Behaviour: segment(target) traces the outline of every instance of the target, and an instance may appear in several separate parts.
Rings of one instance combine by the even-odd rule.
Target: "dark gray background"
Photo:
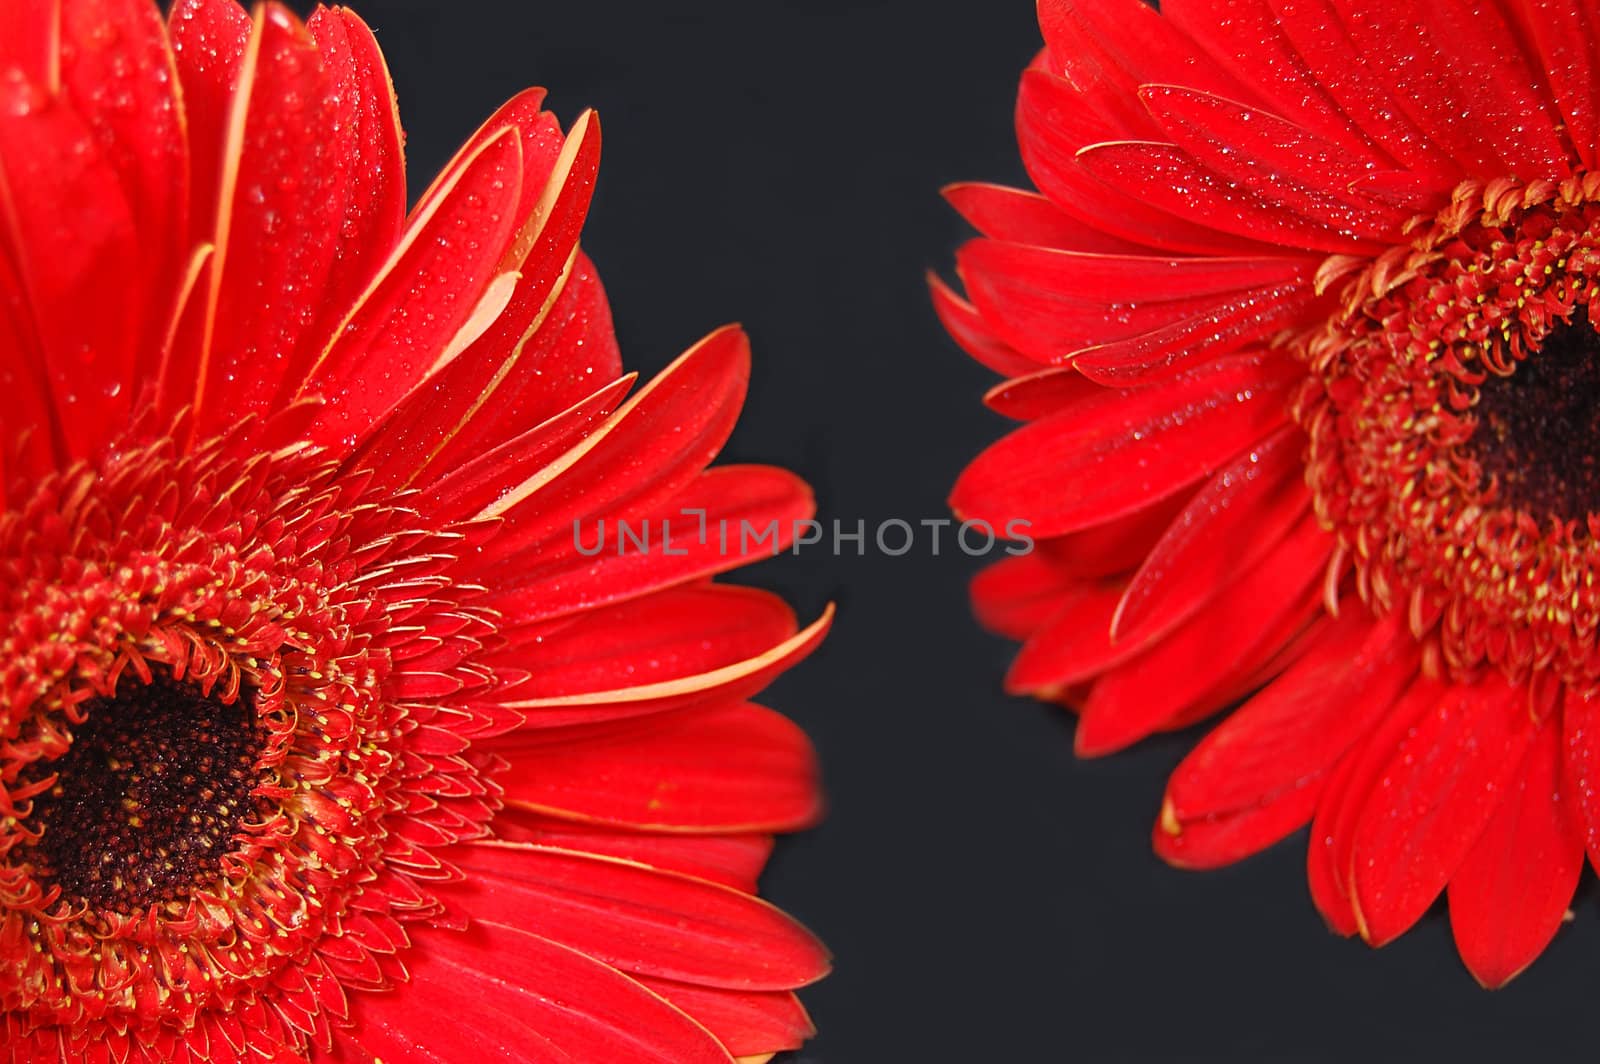
[[[1580,893],[1579,918],[1530,971],[1500,993],[1482,993],[1456,960],[1442,911],[1381,953],[1330,936],[1303,885],[1304,835],[1244,865],[1210,875],[1172,871],[1149,854],[1148,833],[1167,774],[1196,736],[1170,736],[1104,762],[1074,761],[1069,716],[998,692],[1010,648],[980,632],[967,615],[964,585],[977,565],[961,556],[837,557],[815,550],[761,566],[740,578],[783,591],[807,618],[837,599],[841,618],[827,647],[765,696],[809,728],[824,756],[831,815],[822,829],[782,845],[765,885],[768,895],[816,929],[837,953],[837,973],[804,995],[822,1032],[799,1061],[1260,1060],[1544,1059],[1593,1046],[1590,1017],[1600,985],[1600,939],[1592,890]],[[420,188],[482,117],[520,87],[544,84],[564,122],[588,105],[601,111],[606,148],[586,243],[608,286],[627,363],[650,373],[719,323],[742,320],[756,343],[754,387],[728,456],[794,467],[816,486],[825,521],[937,518],[958,469],[1005,426],[978,402],[989,377],[945,339],[926,303],[923,270],[946,267],[966,230],[936,191],[960,178],[1021,182],[1010,119],[1017,74],[1039,44],[1030,1],[848,3],[357,0],[386,50],[400,94],[414,187]]]

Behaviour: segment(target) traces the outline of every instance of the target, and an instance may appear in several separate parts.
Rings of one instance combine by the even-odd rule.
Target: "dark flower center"
[[[1543,519],[1545,515],[1582,522],[1589,513],[1600,512],[1600,359],[1600,338],[1590,321],[1586,305],[1577,306],[1569,322],[1557,323],[1534,354],[1517,363],[1511,376],[1490,375],[1479,388],[1478,426],[1471,443],[1485,474],[1499,480],[1501,501]]]
[[[248,690],[229,703],[204,694],[197,688],[156,672],[148,685],[126,675],[113,696],[85,701],[86,722],[74,729],[69,751],[39,768],[56,776],[55,785],[36,799],[27,827],[40,833],[31,853],[40,878],[60,887],[65,898],[102,911],[128,912],[181,899],[218,878],[220,864],[245,820],[261,812],[262,801],[250,794],[263,777],[257,765],[266,738],[256,722]]]

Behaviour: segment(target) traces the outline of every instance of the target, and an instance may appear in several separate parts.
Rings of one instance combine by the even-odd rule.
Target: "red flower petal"
[[[67,459],[66,444],[58,428],[43,355],[32,332],[26,294],[6,255],[0,254],[0,389],[8,399],[0,413],[0,424],[15,443],[0,455],[5,477],[0,479],[0,491],[9,488],[13,478],[35,483]]]
[[[504,527],[484,564],[494,565],[521,551],[559,540],[570,541],[576,523],[604,514],[614,519],[654,513],[706,467],[727,439],[742,404],[749,377],[749,343],[742,330],[729,326],[706,337],[678,358],[593,433],[486,508],[481,516],[501,518]]]
[[[655,834],[549,817],[513,805],[502,812],[495,822],[497,836],[510,841],[618,858],[755,893],[758,879],[773,850],[773,837],[762,834],[715,835],[674,833]]]
[[[55,416],[36,428],[51,433],[70,457],[89,457],[126,421],[132,401],[134,356],[150,301],[143,279],[128,276],[129,264],[143,261],[132,216],[119,175],[99,149],[94,131],[63,98],[51,94],[48,87],[12,77],[0,80],[0,246],[16,272],[3,299],[14,307],[12,321],[26,329],[23,344],[10,358],[32,358],[27,377],[47,381]]]
[[[1059,601],[1050,619],[1030,636],[1005,676],[1006,691],[1013,694],[1028,694],[1042,698],[1056,698],[1063,690],[1137,656],[1148,644],[1132,642],[1114,643],[1110,637],[1110,626],[1123,588],[1116,584],[1085,584]]]
[[[368,447],[367,459],[379,467],[383,482],[404,485],[479,457],[485,449],[537,425],[621,374],[621,365],[602,288],[592,263],[577,251],[579,232],[590,202],[600,149],[599,123],[589,114],[582,116],[559,151],[537,175],[531,163],[524,179],[541,181],[510,255],[526,254],[521,260],[504,264],[521,272],[507,306],[480,337],[402,403]],[[484,129],[497,128],[536,104],[537,94],[525,93],[521,110],[502,110]],[[545,114],[523,120],[538,123],[535,132],[553,126],[554,118]],[[526,476],[524,467],[512,467],[507,474]]]
[[[283,8],[270,5],[257,9],[255,27],[245,48],[222,136],[224,158],[216,191],[215,226],[209,238],[214,248],[204,294],[206,316],[197,353],[179,357],[179,365],[193,365],[192,392],[196,433],[206,438],[245,415],[266,413],[274,406],[281,382],[297,379],[320,352],[324,337],[305,333],[331,292],[326,285],[342,227],[345,186],[368,178],[347,170],[354,160],[337,146],[339,132],[353,128],[354,98],[332,93],[333,79],[310,32]],[[241,377],[253,383],[247,390],[237,387]],[[284,107],[285,98],[301,101],[298,107]]]
[[[337,157],[336,168],[349,177],[337,191],[342,210],[333,242],[335,260],[328,274],[326,296],[316,308],[315,323],[306,327],[303,335],[325,342],[398,239],[405,221],[406,197],[403,139],[394,92],[387,67],[370,29],[348,8],[318,8],[306,22],[331,77],[332,88],[347,104],[340,109],[340,132],[324,149]]]
[[[1362,130],[1347,118],[1282,31],[1271,0],[1169,0],[1161,6],[1161,13],[1240,83],[1253,87],[1285,119],[1360,155],[1370,148]]]
[[[1171,625],[1172,619],[1188,617],[1210,595],[1250,566],[1283,537],[1310,505],[1302,478],[1303,435],[1297,430],[1285,428],[1225,467],[1193,498],[1148,555],[1128,585],[1111,626],[1115,638],[1136,640],[1144,629],[1156,624]],[[1334,545],[1330,537],[1326,546],[1330,554]]]
[[[1376,146],[1409,169],[1436,178],[1442,193],[1461,175],[1459,165],[1410,118],[1390,83],[1356,48],[1342,24],[1331,0],[1268,0],[1284,34],[1318,82]]]
[[[1033,536],[1050,536],[1083,528],[1130,512],[1192,484],[1285,423],[1284,394],[1302,370],[1282,356],[1254,353],[1229,357],[1188,372],[1170,382],[1140,390],[1108,391],[1100,402],[1031,423],[987,449],[964,471],[951,496],[951,505],[963,518],[988,520],[998,528],[1017,517],[1029,518]]]
[[[60,5],[61,35],[60,76],[64,95],[95,135],[106,160],[118,175],[137,235],[143,265],[125,271],[122,284],[136,284],[148,302],[134,380],[141,387],[150,380],[169,308],[163,304],[184,265],[188,234],[189,156],[182,109],[177,94],[177,72],[166,29],[157,9],[143,0],[71,0]],[[17,9],[46,9],[48,5],[10,4]]]
[[[1544,950],[1563,921],[1583,867],[1584,851],[1582,827],[1562,772],[1562,737],[1559,722],[1544,723],[1516,781],[1450,880],[1448,894],[1451,925],[1461,956],[1477,980],[1486,987],[1500,987],[1518,974]]]
[[[1181,492],[1175,496],[1159,500],[1129,514],[1068,534],[1038,539],[1035,548],[1064,572],[1083,578],[1090,577],[1130,576],[1193,498],[1191,494]]]
[[[1541,68],[1549,80],[1552,94],[1563,120],[1565,136],[1585,168],[1592,170],[1600,163],[1600,127],[1597,123],[1594,89],[1597,73],[1593,39],[1595,26],[1600,19],[1600,9],[1593,0],[1523,0],[1513,5],[1519,24],[1530,30]]]
[[[1168,725],[1189,707],[1200,703],[1204,695],[1228,682],[1241,659],[1271,657],[1256,650],[1263,640],[1306,623],[1306,602],[1318,592],[1333,541],[1308,514],[1264,556],[1240,564],[1243,571],[1217,581],[1191,609],[1166,615],[1185,620],[1140,657],[1094,684],[1074,740],[1079,755],[1097,756],[1118,750]],[[1146,636],[1129,633],[1118,637],[1137,643]]]
[[[947,331],[975,360],[998,373],[1010,376],[1028,374],[1039,368],[1036,362],[1011,348],[996,336],[974,308],[934,274],[930,272],[926,278],[936,312]]]
[[[682,1012],[615,969],[566,946],[502,924],[480,920],[464,931],[427,934],[407,956],[412,986],[385,994],[364,996],[358,1002],[355,1028],[338,1039],[336,1059],[374,1064],[380,1061],[417,1061],[456,1064],[491,1047],[515,1047],[519,1058],[527,1061],[620,1060],[674,1064],[730,1064],[731,1059],[715,1038]]]
[[[1475,684],[1449,687],[1431,712],[1425,713],[1401,739],[1369,793],[1353,831],[1351,854],[1352,900],[1363,938],[1382,946],[1410,928],[1440,894],[1490,820],[1519,771],[1537,726],[1523,707],[1528,691],[1493,675]]]
[[[974,613],[984,627],[1013,639],[1024,640],[1056,614],[1071,597],[1082,592],[1083,579],[1056,566],[1043,552],[1035,551],[1025,555],[1005,558],[979,572],[972,582],[970,590]]]
[[[1328,772],[1343,751],[1363,735],[1391,703],[1416,670],[1416,649],[1393,620],[1376,623],[1356,613],[1341,618],[1296,664],[1214,730],[1181,763],[1169,781],[1157,836],[1158,852],[1188,865],[1217,863],[1276,840],[1309,818]],[[1214,854],[1184,837],[1194,825],[1252,824],[1259,819],[1263,826],[1229,836],[1229,849]],[[1304,814],[1297,821],[1282,811],[1288,808]]]
[[[552,727],[591,723],[680,709],[694,705],[736,701],[753,695],[817,647],[831,625],[834,608],[830,605],[819,619],[795,635],[759,653],[708,671],[660,682],[541,698],[514,699],[504,703],[506,708],[526,714],[529,727]]]
[[[1030,421],[1059,411],[1064,408],[1093,398],[1099,394],[1102,386],[1081,374],[1073,364],[1033,372],[1005,381],[992,388],[984,397],[985,404],[1002,415],[1021,421]]]
[[[1190,39],[1169,20],[1141,0],[1039,0],[1038,9],[1039,24],[1053,60],[1070,65],[1085,53],[1098,53],[1127,89],[1144,83],[1181,81],[1237,99],[1249,92],[1206,58]]]
[[[530,676],[516,689],[521,696],[545,698],[605,689],[622,676],[641,684],[662,682],[709,671],[759,653],[793,636],[798,628],[792,609],[777,595],[751,588],[705,584],[668,590],[607,608],[587,610],[575,617],[518,633],[516,642],[524,644],[506,650]]]
[[[1041,361],[1056,362],[1079,349],[1153,331],[1170,324],[1213,312],[1239,293],[1293,282],[1309,286],[1315,263],[1300,258],[1167,258],[1087,254],[976,239],[963,247],[958,257],[959,268],[971,298],[986,320],[1004,328],[1007,342]]]
[[[1067,213],[1115,237],[1150,248],[1211,256],[1272,252],[1255,242],[1224,233],[1154,208],[1094,177],[1078,162],[1079,149],[1118,136],[1094,121],[1095,112],[1066,81],[1040,70],[1028,70],[1023,77],[1018,97],[1017,123],[1024,167],[1039,189]]]
[[[964,183],[945,187],[942,192],[949,203],[976,229],[995,240],[1049,247],[1079,252],[1114,255],[1135,255],[1145,253],[1149,249],[1104,233],[1060,210],[1046,198],[1035,193],[982,183]]]
[[[809,1017],[794,994],[785,992],[737,992],[700,987],[641,976],[640,983],[703,1023],[735,1056],[758,1055],[797,1048],[816,1032]]]
[[[795,921],[751,895],[714,884],[606,858],[509,843],[487,843],[461,847],[450,855],[467,877],[443,891],[478,922],[519,926],[628,972],[711,987],[744,990],[788,990],[824,976],[830,961],[823,947]]]
[[[401,240],[311,369],[298,394],[326,400],[310,431],[317,442],[347,449],[418,385],[464,346],[461,331],[486,328],[485,311],[497,314],[511,294],[510,286],[491,288],[509,240],[520,221],[514,213],[520,195],[523,166],[519,136],[508,129],[477,147],[456,169],[435,198],[414,214]],[[386,367],[380,378],[365,372],[374,363]]]
[[[1079,162],[1088,172],[1144,202],[1179,216],[1199,217],[1220,231],[1289,248],[1334,253],[1370,252],[1382,249],[1371,240],[1320,224],[1290,210],[1270,196],[1226,179],[1174,145],[1143,141],[1114,141],[1085,147],[1078,153]],[[1376,228],[1376,224],[1363,219],[1363,228]]]
[[[168,24],[181,91],[191,164],[191,206],[189,212],[191,232],[210,233],[216,229],[224,163],[224,150],[234,90],[252,28],[252,20],[235,0],[175,0],[169,12]]]
[[[631,373],[605,385],[543,423],[482,452],[458,466],[441,468],[441,478],[421,489],[425,508],[445,520],[469,520],[526,478],[528,470],[542,468],[545,463],[576,446],[618,409],[638,377]],[[425,461],[413,451],[406,449],[395,452],[390,463],[381,470],[403,482]],[[406,423],[403,416],[392,419],[395,426]]]
[[[1333,0],[1346,29],[1365,57],[1365,65],[1375,70],[1390,85],[1399,104],[1434,142],[1446,148],[1468,173],[1488,178],[1507,175],[1564,177],[1568,172],[1567,156],[1536,88],[1542,79],[1529,68],[1518,44],[1519,35],[1497,8],[1460,8],[1418,0]]]
[[[1565,779],[1579,817],[1585,848],[1593,865],[1600,869],[1600,692],[1568,691],[1562,709],[1563,744],[1565,749],[1566,770]]]
[[[1230,295],[1208,311],[1179,319],[1149,331],[1076,350],[1070,356],[1070,364],[1088,378],[1109,387],[1133,387],[1165,381],[1198,363],[1271,339],[1284,325],[1299,319],[1320,300],[1313,289],[1301,281],[1288,281]]]
[[[488,747],[507,759],[513,769],[502,781],[507,801],[547,814],[655,830],[684,830],[742,833],[792,830],[813,824],[821,812],[815,756],[805,733],[783,716],[761,706],[741,704],[683,714],[642,729],[621,723],[570,736],[544,738],[544,733],[523,733],[496,740]]]
[[[1148,85],[1139,94],[1173,142],[1211,172],[1253,191],[1299,216],[1354,237],[1391,241],[1399,237],[1408,213],[1351,193],[1350,184],[1378,165],[1366,152],[1355,155],[1276,115],[1182,86]]]
[[[504,558],[496,567],[503,590],[486,600],[512,625],[551,618],[620,601],[729,570],[788,549],[797,536],[801,523],[811,517],[816,507],[808,484],[776,467],[727,465],[706,470],[654,513],[631,520],[629,513],[605,514],[572,527],[573,540]]]

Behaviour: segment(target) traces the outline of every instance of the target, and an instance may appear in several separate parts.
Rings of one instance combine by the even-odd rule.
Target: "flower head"
[[[818,811],[812,752],[798,728],[747,699],[821,640],[828,617],[803,630],[776,597],[709,579],[749,559],[689,532],[698,519],[794,522],[810,514],[810,491],[786,472],[757,466],[706,468],[733,426],[748,377],[748,346],[737,329],[715,332],[629,399],[600,282],[577,244],[598,161],[599,124],[587,114],[564,134],[530,90],[485,123],[408,213],[396,105],[373,35],[350,11],[320,9],[305,23],[271,3],[248,14],[228,0],[179,0],[165,23],[148,0],[31,0],[0,6],[0,560],[0,1059],[19,1061],[454,1060],[490,1044],[514,1059],[725,1061],[795,1046],[810,1029],[792,991],[826,971],[820,945],[753,894],[774,833],[805,825]],[[677,519],[676,544],[623,553],[579,550],[574,523]]]
[[[966,299],[935,281],[935,302],[949,329],[974,356],[1010,378],[987,396],[992,408],[1027,423],[969,466],[951,500],[963,516],[1030,520],[1040,549],[982,573],[973,594],[984,622],[1025,642],[1007,686],[1078,710],[1078,751],[1105,754],[1159,730],[1182,728],[1244,700],[1172,774],[1154,833],[1156,851],[1178,866],[1217,866],[1254,852],[1311,822],[1309,874],[1316,903],[1334,930],[1383,944],[1409,928],[1443,892],[1462,958],[1484,984],[1502,984],[1542,951],[1565,916],[1586,852],[1600,860],[1600,644],[1599,340],[1589,302],[1600,289],[1596,28],[1581,4],[1423,4],[1400,0],[1170,0],[1159,13],[1136,0],[1040,0],[1045,48],[1023,76],[1016,115],[1024,161],[1041,194],[974,184],[949,189],[949,198],[984,235],[959,254]]]

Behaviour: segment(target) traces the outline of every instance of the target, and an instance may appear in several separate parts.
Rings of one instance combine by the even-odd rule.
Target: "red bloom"
[[[979,456],[958,482],[951,503],[966,518],[1029,519],[1040,549],[987,570],[973,588],[983,622],[1024,642],[1008,688],[1075,707],[1082,755],[1109,753],[1157,731],[1184,727],[1247,698],[1173,773],[1153,837],[1171,863],[1198,868],[1235,861],[1312,822],[1309,870],[1314,899],[1333,929],[1382,945],[1407,930],[1443,891],[1465,963],[1485,985],[1504,983],[1542,951],[1562,921],[1587,852],[1600,862],[1600,592],[1600,345],[1588,304],[1600,287],[1599,42],[1593,5],[1397,0],[1169,0],[1159,14],[1135,0],[1041,0],[1045,49],[1023,76],[1016,118],[1025,162],[1042,195],[973,184],[949,189],[949,199],[984,235],[959,254],[968,302],[935,281],[935,302],[949,329],[975,357],[1011,378],[987,396],[993,409],[1029,423]]]
[[[775,468],[707,467],[735,421],[748,376],[748,345],[737,330],[715,332],[629,400],[600,283],[576,244],[598,161],[599,125],[586,115],[565,136],[530,91],[493,115],[406,216],[400,130],[386,70],[370,31],[347,10],[319,10],[306,25],[270,4],[250,17],[227,0],[179,0],[166,25],[148,0],[45,0],[0,5],[0,602],[0,1059],[21,1061],[460,1060],[494,1046],[505,1060],[722,1060],[795,1046],[810,1030],[792,991],[827,969],[815,939],[753,895],[773,834],[812,821],[818,804],[811,747],[787,720],[746,700],[821,640],[827,617],[801,632],[781,600],[709,579],[746,561],[680,527],[671,551],[589,554],[576,548],[574,522],[661,522],[687,508],[789,527],[812,510],[806,485]]]

